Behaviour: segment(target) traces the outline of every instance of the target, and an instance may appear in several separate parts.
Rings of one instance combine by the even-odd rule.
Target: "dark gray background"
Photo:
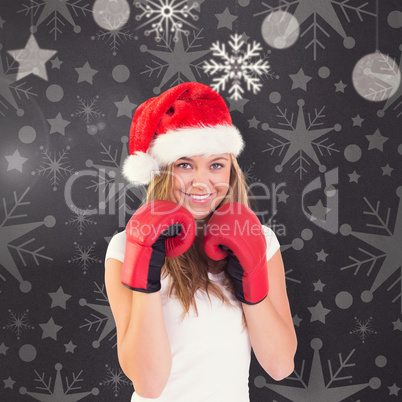
[[[245,91],[241,99],[230,99],[231,81],[221,93],[229,105],[234,123],[243,134],[247,147],[238,160],[255,192],[263,196],[261,186],[280,186],[276,194],[258,201],[258,211],[269,211],[258,217],[277,232],[285,265],[289,297],[299,342],[293,375],[277,384],[253,360],[250,373],[251,401],[396,401],[401,399],[402,273],[401,86],[389,101],[374,102],[357,94],[351,75],[358,60],[378,50],[380,60],[401,65],[402,3],[398,1],[368,1],[219,1],[205,0],[190,12],[199,19],[186,18],[189,37],[179,34],[175,44],[172,33],[158,43],[153,32],[146,37],[148,19],[134,3],[80,0],[38,0],[0,1],[0,14],[1,239],[0,274],[0,399],[6,401],[42,401],[115,400],[128,401],[133,388],[120,369],[117,360],[115,329],[104,286],[104,255],[111,236],[122,229],[139,202],[142,194],[125,188],[119,169],[128,151],[126,144],[132,115],[137,105],[180,82],[197,81],[211,85],[215,76],[204,72],[205,61],[223,64],[223,59],[209,51],[213,43],[226,44],[227,56],[235,57],[229,44],[232,34],[244,35],[243,51],[256,40],[262,47],[257,56],[243,62],[252,66],[261,58],[269,62],[270,72],[257,76],[262,86],[258,94],[247,90],[244,79],[240,84]],[[301,32],[294,46],[280,50],[268,45],[261,32],[262,21],[281,7],[299,18]],[[51,51],[39,71],[17,79],[20,68],[12,53],[26,47],[32,31],[39,48]],[[129,5],[130,16],[124,27],[104,30],[94,21],[93,8],[111,10],[118,4]],[[387,87],[393,72],[383,70],[379,76],[368,76],[372,88]],[[74,213],[65,200],[73,177],[72,202],[87,213]],[[326,172],[333,173],[332,199],[324,193]],[[167,1],[182,10],[186,2]],[[159,0],[149,1],[150,8],[157,11]],[[22,65],[31,57],[24,52]],[[308,193],[310,183],[319,183]]]

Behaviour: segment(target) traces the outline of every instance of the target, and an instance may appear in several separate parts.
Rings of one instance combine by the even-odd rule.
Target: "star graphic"
[[[60,112],[59,112],[55,118],[51,119],[47,119],[47,120],[51,126],[49,134],[58,133],[65,135],[65,129],[70,123],[70,121],[64,120]]]
[[[326,218],[326,214],[332,209],[324,207],[322,202],[320,199],[315,206],[308,206],[309,211],[310,209],[311,215],[310,220],[313,221],[317,219],[323,220],[324,222]]]
[[[381,135],[379,129],[377,129],[374,134],[365,136],[368,140],[369,141],[369,145],[368,150],[374,149],[375,148],[381,151],[382,153],[383,149],[383,144],[390,138]]]
[[[301,25],[312,15],[314,15],[315,19],[317,14],[325,21],[339,34],[344,38],[347,36],[342,26],[335,10],[332,4],[331,0],[320,0],[319,2],[314,0],[308,0],[306,1],[301,1],[298,6],[294,13],[294,16],[298,22],[299,25]]]
[[[250,40],[250,36],[248,36],[244,31],[243,34],[241,36],[241,40],[245,42],[246,44],[249,38]]]
[[[89,62],[86,62],[83,67],[75,68],[75,69],[79,75],[77,83],[79,83],[85,81],[91,84],[92,86],[93,82],[93,77],[98,71],[99,70],[92,69],[89,64]]]
[[[334,130],[338,132],[342,129],[340,124],[335,124],[333,127],[314,129],[311,123],[308,126],[304,112],[305,101],[300,98],[297,102],[299,109],[296,120],[296,125],[292,124],[289,129],[277,128],[268,127],[268,130],[278,135],[287,141],[288,141],[289,145],[283,158],[281,164],[276,166],[275,170],[279,172],[282,171],[284,165],[286,165],[295,155],[299,154],[301,158],[302,153],[306,154],[318,167],[322,172],[321,168],[325,170],[325,166],[321,164],[317,153],[313,146],[318,144],[315,142],[321,137]],[[263,152],[272,151],[272,144],[267,144],[271,147],[262,151]],[[303,169],[300,169],[300,180],[302,175]],[[337,149],[331,149],[334,151],[339,152]],[[324,139],[321,143],[325,141]]]
[[[361,118],[359,114],[356,117],[352,118],[353,124],[353,126],[357,126],[361,127],[362,126],[362,122],[365,120]]]
[[[289,377],[289,379],[299,379],[303,377],[302,386],[287,385],[281,384],[274,384],[267,382],[263,376],[258,376],[253,383],[259,388],[265,387],[281,395],[287,400],[296,402],[303,401],[312,401],[339,402],[351,399],[349,397],[368,387],[375,388],[376,384],[371,381],[366,383],[358,384],[354,383],[333,387],[334,380],[342,378],[337,376],[343,367],[355,366],[350,362],[350,358],[354,352],[354,349],[345,359],[339,352],[339,359],[346,365],[340,367],[332,379],[326,381],[324,374],[329,365],[330,374],[335,373],[333,363],[331,360],[326,361],[321,357],[320,353],[323,343],[321,339],[316,338],[311,341],[310,345],[314,352],[310,371],[305,381],[303,376],[304,372],[304,360],[301,370],[301,375],[295,370],[295,376]],[[350,375],[346,378],[353,379]]]
[[[63,63],[57,56],[56,58],[51,60],[52,68],[55,68],[60,69],[62,63]]]
[[[393,326],[394,326],[393,330],[397,330],[402,331],[402,321],[398,318],[396,321],[392,322]],[[0,347],[1,348],[1,344]],[[1,353],[1,349],[0,350]]]
[[[126,95],[124,99],[122,101],[113,103],[118,107],[117,117],[123,116],[126,116],[131,119],[133,116],[133,110],[139,105],[130,102],[130,101],[127,95]]]
[[[104,316],[106,320],[106,323],[102,330],[101,334],[99,336],[98,340],[93,341],[92,344],[93,347],[97,348],[100,346],[100,342],[113,330],[116,328],[115,321],[111,309],[109,305],[104,305],[91,303],[87,303],[86,299],[80,299],[80,306],[85,306]]]
[[[8,162],[7,172],[14,169],[20,171],[22,174],[22,166],[28,159],[24,157],[21,156],[18,150],[15,150],[13,154],[11,155],[5,156],[5,157]]]
[[[248,119],[249,127],[249,128],[253,128],[258,129],[258,124],[260,123],[259,119],[258,121],[254,115],[253,118],[249,120]]]
[[[3,341],[0,345],[0,354],[2,354],[6,355],[7,351],[10,348],[8,347],[4,344],[4,343]]]
[[[76,25],[70,12],[67,4],[68,0],[60,0],[56,1],[52,0],[44,0],[44,6],[41,10],[41,13],[39,17],[34,26],[35,30],[50,16],[56,16],[57,12],[59,14],[68,22],[74,27],[73,29],[75,33],[79,33],[82,29],[77,25]],[[82,7],[82,11],[85,15],[86,7]],[[55,30],[55,40],[57,37],[57,30]]]
[[[250,101],[247,99],[243,98],[238,100],[230,99],[228,100],[230,105],[229,107],[229,111],[232,112],[236,110],[237,110],[242,113],[244,113],[244,106]]]
[[[330,313],[332,311],[324,307],[321,301],[319,301],[315,307],[307,307],[311,314],[311,317],[310,322],[319,321],[325,324],[325,319],[326,315]]]
[[[353,182],[358,183],[358,179],[362,176],[358,174],[357,173],[355,170],[350,174],[348,174],[349,178],[349,182]]]
[[[286,194],[284,190],[282,190],[282,192],[277,194],[278,200],[278,202],[281,202],[286,203],[287,202],[287,198],[290,196]]]
[[[394,383],[391,387],[388,387],[389,391],[389,395],[393,395],[398,396],[399,392],[402,389],[400,388]]]
[[[7,379],[3,380],[4,384],[4,388],[6,389],[7,388],[13,389],[13,385],[14,385],[16,381],[12,380],[11,376],[10,375]]]
[[[123,176],[122,170],[120,167],[125,159],[128,157],[129,153],[127,144],[122,142],[121,147],[120,156],[117,161],[116,164],[112,165],[103,163],[104,164],[98,164],[94,163],[91,167],[98,170],[99,174],[103,174],[107,178],[112,179],[112,182],[116,184],[111,186],[106,198],[105,203],[111,202],[117,198],[119,190],[121,186],[125,186],[125,180]],[[128,199],[133,201],[137,198],[142,199],[144,196],[144,190],[140,187],[130,186],[127,195]],[[105,239],[108,243],[111,240],[106,237]]]
[[[21,387],[19,391],[21,394],[25,394],[38,401],[45,402],[52,402],[56,401],[65,402],[77,402],[89,395],[99,395],[99,388],[94,388],[90,391],[78,392],[71,393],[72,389],[76,390],[82,387],[74,385],[76,380],[83,381],[79,376],[80,372],[77,376],[70,384],[67,377],[67,381],[63,381],[61,374],[63,367],[61,363],[55,363],[56,375],[54,381],[52,381],[53,385],[53,389],[49,389],[51,388],[50,380],[46,388],[37,387],[36,390],[44,390],[45,393],[36,392],[27,390],[25,387]]]
[[[232,31],[232,27],[233,21],[237,20],[237,16],[233,15],[231,15],[229,10],[227,7],[222,14],[215,14],[215,15],[218,20],[218,24],[217,29],[223,28],[227,28]]]
[[[19,63],[19,65],[17,77],[17,81],[23,78],[28,75],[33,74],[47,81],[48,79],[45,63],[58,51],[48,50],[39,48],[38,44],[33,34],[32,33],[24,49],[11,50],[7,52]]]
[[[318,282],[313,283],[314,287],[314,291],[318,291],[323,292],[323,289],[326,285],[325,284],[321,282],[321,280],[316,281]]]
[[[70,339],[70,342],[68,344],[64,344],[65,348],[66,348],[65,353],[70,353],[74,354],[74,351],[77,346],[78,345],[74,345]]]
[[[26,293],[30,291],[32,287],[31,283],[23,278],[22,273],[16,263],[16,258],[12,255],[10,246],[14,240],[21,238],[21,237],[30,233],[43,225],[47,227],[52,227],[55,222],[54,217],[50,215],[41,221],[24,222],[24,224],[18,223],[3,225],[0,229],[0,238],[4,239],[0,243],[1,264],[10,274],[10,275],[18,281],[20,285],[19,287],[22,292]],[[24,198],[30,189],[29,187],[18,197],[20,203]],[[45,258],[48,260],[52,260],[52,258],[39,254],[38,257]],[[30,202],[25,202],[25,199],[23,205],[30,205]],[[40,264],[37,260],[35,264]]]
[[[23,115],[23,109],[20,109],[17,104],[16,99],[13,94],[11,90],[13,85],[16,81],[17,73],[10,73],[9,68],[5,70],[1,58],[0,59],[0,94],[9,104],[13,106],[19,116]]]
[[[366,244],[371,246],[376,249],[384,253],[380,257],[385,256],[375,277],[369,290],[362,291],[362,299],[369,300],[373,299],[373,293],[383,285],[393,274],[401,269],[401,252],[402,250],[400,246],[402,235],[402,185],[396,188],[396,194],[399,199],[393,230],[391,231],[392,223],[388,223],[388,215],[385,222],[388,231],[385,234],[361,232],[353,230],[350,226],[341,228],[340,233],[346,236],[353,236]],[[369,201],[365,198],[365,201],[374,211],[376,207],[373,207]],[[377,203],[377,208],[379,208],[379,200]]]
[[[322,248],[321,251],[316,253],[317,257],[317,261],[323,261],[325,262],[326,261],[326,257],[330,254],[325,253],[325,252]]]
[[[47,323],[39,324],[39,325],[42,329],[43,330],[42,339],[49,337],[55,340],[57,340],[57,332],[63,327],[56,324],[55,323],[52,317],[51,317]]]
[[[391,177],[391,172],[395,169],[391,167],[390,166],[387,162],[387,165],[383,167],[381,167],[382,171],[383,171],[382,176],[387,175]]]
[[[305,74],[302,68],[301,67],[297,74],[290,74],[289,77],[290,77],[292,81],[292,85],[291,90],[295,89],[300,88],[304,90],[305,91],[307,91],[307,84],[312,78],[312,77],[305,75]]]
[[[295,326],[299,327],[300,325],[301,320],[302,322],[302,318],[301,318],[296,314],[293,318],[293,322],[294,326]]]
[[[177,74],[179,75],[183,75],[189,82],[197,81],[191,68],[192,63],[211,52],[211,50],[197,51],[191,52],[184,49],[182,34],[178,41],[174,43],[174,48],[170,52],[151,50],[143,50],[153,55],[166,62],[167,69],[159,86],[160,89]]]
[[[336,88],[335,92],[340,92],[344,93],[344,89],[347,87],[346,83],[345,85],[341,79],[339,82],[334,84]]]
[[[48,293],[52,300],[51,307],[51,308],[59,306],[60,307],[64,309],[66,309],[66,301],[71,298],[71,295],[65,294],[61,286],[60,286],[56,292],[54,292]]]

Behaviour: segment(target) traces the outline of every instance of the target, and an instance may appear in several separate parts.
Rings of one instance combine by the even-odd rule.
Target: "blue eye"
[[[219,165],[217,166],[220,166],[221,169],[223,167],[223,165],[219,163],[215,163],[211,166]]]
[[[219,166],[215,168],[212,169],[217,170],[223,167],[223,165],[219,163],[215,163],[210,166]],[[182,166],[186,165],[191,166],[189,163],[180,163],[176,166],[178,167],[182,167],[184,169],[188,169],[187,168]]]

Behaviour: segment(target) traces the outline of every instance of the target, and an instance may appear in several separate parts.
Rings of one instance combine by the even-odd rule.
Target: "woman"
[[[105,257],[105,277],[106,287],[117,330],[117,348],[120,365],[135,387],[131,402],[152,399],[159,401],[248,402],[248,381],[251,346],[262,368],[277,381],[291,374],[297,343],[286,291],[284,269],[277,239],[271,229],[262,226],[249,207],[246,182],[236,159],[245,146],[241,136],[233,125],[226,105],[221,96],[207,86],[197,83],[184,83],[142,104],[135,113],[130,132],[130,155],[123,165],[123,174],[134,184],[149,184],[146,200],[130,220],[125,230],[112,238]]]

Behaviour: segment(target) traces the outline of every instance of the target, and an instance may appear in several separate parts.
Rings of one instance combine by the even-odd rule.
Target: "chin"
[[[212,212],[210,211],[207,212],[198,214],[196,212],[196,214],[192,212],[192,214],[195,220],[200,220],[205,218]]]

